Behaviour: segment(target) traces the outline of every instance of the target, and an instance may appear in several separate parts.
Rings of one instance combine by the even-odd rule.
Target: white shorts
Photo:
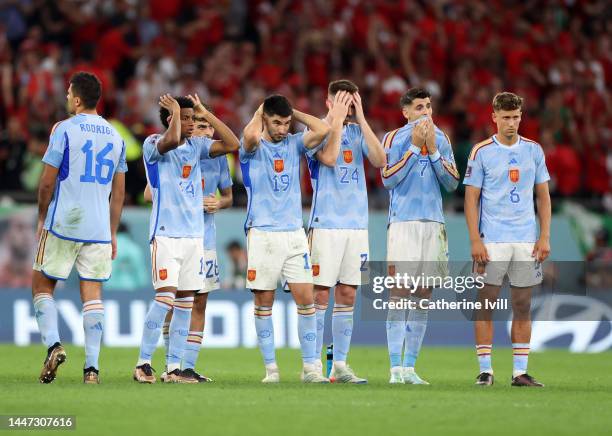
[[[49,278],[57,280],[66,280],[75,264],[80,280],[91,281],[106,281],[110,278],[112,265],[112,245],[108,243],[90,243],[78,242],[59,238],[47,230],[42,230],[33,269],[41,272]]]
[[[202,289],[197,292],[199,294],[207,293],[211,291],[218,290],[220,286],[219,269],[217,259],[217,254],[216,250],[206,250],[205,248],[204,253],[204,271],[203,269],[204,279],[203,277],[204,283]]]
[[[310,230],[309,235],[310,254],[312,263],[313,284],[330,288],[339,283],[349,285],[358,286],[362,284],[362,274],[367,272],[367,263],[369,259],[368,231],[364,229],[324,229],[316,228]]]
[[[248,233],[247,240],[248,262],[246,284],[246,288],[254,290],[276,290],[280,279],[289,283],[312,283],[312,272],[306,236],[303,229],[292,231],[263,231],[256,228],[251,228]]]
[[[203,242],[202,238],[173,238],[161,236],[156,236],[153,240],[150,245],[152,264],[152,280],[154,289],[166,287],[174,287],[182,291],[197,291],[202,289],[204,274]]]
[[[532,257],[534,243],[486,243],[485,246],[490,259],[485,268],[486,275],[484,281],[488,285],[501,286],[504,278],[507,273],[511,286],[518,287],[531,287],[540,284],[543,278],[541,264]]]
[[[422,274],[433,277],[444,277],[448,275],[448,242],[444,224],[432,221],[407,221],[391,223],[388,228],[387,253],[388,272],[390,276],[396,273],[418,276]]]

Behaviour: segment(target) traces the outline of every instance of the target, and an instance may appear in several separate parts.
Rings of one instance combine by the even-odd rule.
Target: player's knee
[[[529,314],[530,312],[531,304],[530,300],[525,298],[526,299],[519,299],[512,301],[512,307],[514,315],[515,316],[519,315],[521,316],[525,316]]]
[[[351,286],[338,284],[336,287],[335,292],[335,301],[340,304],[354,305],[355,298],[356,292],[356,288]]]
[[[55,285],[55,281],[44,276],[41,272],[34,270],[32,278],[32,297],[36,296],[38,294],[53,294]]]
[[[274,300],[274,292],[264,291],[253,291],[254,299],[254,304],[257,306],[261,306],[272,307]]]
[[[319,289],[315,288],[314,293],[314,300],[315,304],[319,305],[323,305],[327,306],[329,302],[329,289]]]

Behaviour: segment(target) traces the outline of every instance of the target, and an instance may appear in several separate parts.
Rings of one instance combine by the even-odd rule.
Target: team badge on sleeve
[[[520,177],[520,173],[518,168],[512,168],[510,169],[509,170],[509,178],[512,183],[516,183],[519,181]]]
[[[470,165],[468,165],[466,170],[465,177],[470,177],[471,175],[472,170],[472,166]]]
[[[350,163],[353,161],[353,157],[352,150],[344,150],[343,153],[344,162],[346,163]]]
[[[284,169],[284,160],[282,159],[275,159],[274,162],[274,170],[279,173],[283,171]]]
[[[318,276],[320,272],[320,265],[316,264],[317,265],[313,264],[312,266],[312,270],[313,276]]]
[[[166,280],[168,276],[167,271],[167,269],[160,269],[159,272],[159,276],[160,280]]]
[[[182,177],[184,178],[188,178],[191,172],[192,166],[190,165],[183,165],[182,170]]]

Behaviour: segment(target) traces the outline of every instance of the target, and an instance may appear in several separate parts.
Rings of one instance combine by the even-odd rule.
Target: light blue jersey
[[[153,203],[150,224],[149,236],[151,241],[156,236],[163,236],[175,238],[203,238],[204,221],[202,211],[203,203],[203,198],[200,163],[201,159],[209,159],[209,153],[212,140],[205,137],[193,137],[186,139],[184,143],[178,147],[163,154],[158,151],[157,144],[162,135],[156,134],[148,136],[143,145],[143,156],[149,185],[151,186]]]
[[[389,223],[416,220],[444,223],[443,208],[440,185],[450,192],[457,188],[459,181],[459,174],[456,168],[452,149],[449,138],[439,129],[435,128],[436,143],[438,150],[435,154],[429,155],[425,147],[421,149],[411,143],[412,131],[420,119],[409,123],[398,129],[387,133],[383,139],[383,145],[387,154],[388,165],[382,170],[382,178],[385,188],[390,190]]]
[[[56,185],[43,227],[59,238],[81,242],[111,243],[109,197],[115,172],[126,172],[125,147],[123,140],[116,130],[102,116],[87,114],[79,114],[56,124],[52,132],[48,148],[42,160],[47,164],[59,169]]]
[[[293,231],[303,227],[300,182],[300,164],[301,156],[308,151],[305,147],[303,141],[304,131],[296,134],[290,134],[280,142],[274,143],[261,139],[255,151],[249,153],[245,151],[242,137],[239,154],[243,180],[248,196],[247,215],[245,225],[245,231],[253,227],[268,231]]]
[[[494,136],[472,147],[463,184],[481,188],[480,205],[479,232],[484,242],[535,242],[537,238],[537,229],[533,198],[534,194],[534,185],[546,182],[551,179],[546,167],[543,150],[538,143],[519,136],[518,142],[510,146],[502,145]]]
[[[220,157],[209,159],[204,159],[200,161],[202,176],[203,196],[215,195],[218,188],[221,190],[231,187],[233,184],[230,175],[228,163],[226,156],[218,156]],[[215,214],[204,212],[204,250],[216,250],[216,237]]]
[[[368,229],[368,202],[364,168],[364,156],[368,156],[368,148],[359,124],[350,123],[342,127],[340,150],[335,167],[329,167],[319,162],[316,158],[316,151],[309,151],[307,155],[313,193],[313,197],[309,224],[309,228],[341,229]],[[324,141],[323,145],[328,141]]]

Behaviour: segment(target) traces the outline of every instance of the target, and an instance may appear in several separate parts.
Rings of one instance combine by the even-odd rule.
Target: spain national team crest
[[[512,183],[516,183],[519,181],[520,177],[520,172],[518,168],[512,168],[510,169],[509,170],[509,178]]]
[[[344,162],[348,164],[349,164],[353,161],[353,157],[352,150],[343,150],[343,154]]]
[[[247,279],[250,281],[254,281],[256,277],[256,270],[252,269],[249,269],[247,273]]]
[[[317,265],[313,264],[312,267],[313,276],[318,276],[320,272],[320,265],[316,264]]]
[[[274,170],[279,173],[283,171],[284,169],[284,160],[282,159],[275,159],[274,162]]]
[[[191,172],[192,168],[192,166],[190,165],[183,165],[182,170],[182,177],[184,178],[188,178]]]
[[[422,146],[421,147],[421,155],[426,156],[428,153],[427,147],[424,145]]]
[[[166,280],[168,276],[167,271],[167,269],[160,269],[159,272],[159,276],[160,280]]]

